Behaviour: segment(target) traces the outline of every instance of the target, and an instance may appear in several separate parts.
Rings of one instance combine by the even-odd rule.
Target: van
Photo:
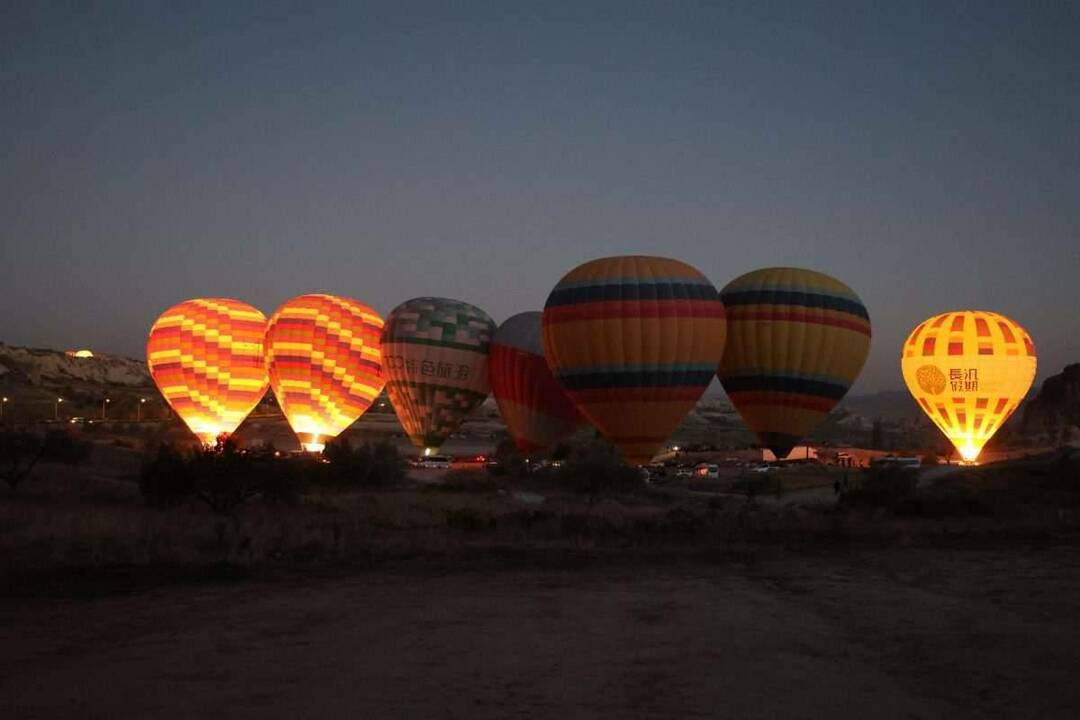
[[[421,457],[418,464],[420,468],[435,469],[451,469],[451,457],[443,455],[430,455]]]
[[[886,456],[872,459],[871,468],[899,468],[907,470],[919,470],[921,467],[921,459],[917,457],[907,457]]]
[[[702,480],[719,478],[719,466],[715,464],[705,463],[700,463],[695,467],[693,475],[694,479]]]

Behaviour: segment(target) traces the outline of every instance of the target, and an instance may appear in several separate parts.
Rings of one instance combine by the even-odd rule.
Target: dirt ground
[[[1075,618],[1080,592],[1080,548],[1028,550],[909,550],[786,557],[749,563],[602,565],[569,570],[371,571],[344,577],[293,576],[284,580],[160,588],[91,599],[7,599],[0,602],[0,718],[383,717],[424,718],[593,717],[865,718],[1076,717],[1080,709],[1080,627]]]

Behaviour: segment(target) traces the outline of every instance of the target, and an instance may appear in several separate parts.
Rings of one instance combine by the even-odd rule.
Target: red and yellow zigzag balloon
[[[270,382],[282,410],[304,448],[310,451],[321,451],[325,440],[336,436],[354,422],[369,408],[385,384],[380,338],[384,321],[373,309],[355,300],[326,294],[310,294],[293,298],[281,306],[270,319],[266,334],[266,361]]]
[[[263,397],[268,383],[263,354],[263,341],[267,319],[259,310],[241,301],[225,298],[201,298],[184,301],[166,310],[152,325],[147,344],[147,360],[150,373],[165,399],[203,444],[212,444],[219,435],[233,432]]]

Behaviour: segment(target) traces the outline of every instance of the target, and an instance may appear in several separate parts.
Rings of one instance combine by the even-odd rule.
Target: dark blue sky
[[[223,295],[246,299],[268,313],[293,294],[318,290],[350,295],[384,312],[415,295],[445,295],[477,303],[498,320],[539,307],[564,271],[592,257],[631,253],[663,254],[691,262],[720,286],[740,273],[765,265],[792,264],[833,273],[861,293],[875,323],[874,345],[858,391],[899,388],[898,346],[913,326],[930,314],[954,308],[992,309],[1010,315],[1031,330],[1040,354],[1040,377],[1080,358],[1080,6],[1075,3],[851,3],[640,4],[624,1],[606,3],[363,4],[115,3],[62,5],[3,3],[0,20],[0,340],[13,344],[90,348],[140,355],[148,326],[163,308],[188,296]]]

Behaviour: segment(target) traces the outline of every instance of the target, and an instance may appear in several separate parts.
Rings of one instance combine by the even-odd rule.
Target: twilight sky
[[[476,303],[497,320],[541,305],[563,272],[595,256],[642,253],[677,257],[701,269],[719,287],[745,271],[768,265],[802,265],[838,276],[862,295],[874,323],[873,349],[856,392],[903,388],[897,361],[902,338],[925,316],[955,308],[991,309],[1011,316],[1030,329],[1039,351],[1041,378],[1080,358],[1080,9],[1076,3],[771,3],[616,3],[366,3],[77,3],[11,2],[0,6],[0,342],[59,348],[80,346],[141,356],[148,327],[163,309],[190,296],[222,295],[247,300],[268,314],[293,294],[320,291],[351,295],[384,313],[414,295],[444,295]]]

